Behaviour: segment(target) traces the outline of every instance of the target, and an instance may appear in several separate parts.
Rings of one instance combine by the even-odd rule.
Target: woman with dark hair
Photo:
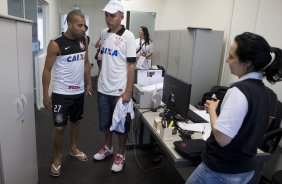
[[[222,102],[219,115],[217,115],[216,109],[220,100],[207,100],[204,106],[210,116],[211,130],[211,134],[206,143],[206,148],[202,155],[202,162],[187,180],[186,184],[214,184],[218,183],[239,184],[244,184],[249,182],[253,178],[255,167],[255,156],[258,148],[262,142],[269,124],[270,119],[275,117],[275,113],[270,110],[277,102],[277,96],[270,95],[273,91],[270,92],[263,82],[263,76],[272,84],[281,80],[282,74],[282,49],[271,47],[263,37],[253,33],[246,32],[236,36],[234,41],[231,46],[227,60],[232,74],[238,76],[239,81],[233,84],[228,90]]]
[[[144,26],[140,26],[139,32],[139,37],[140,38],[136,39],[136,49],[137,59],[138,61],[136,67],[138,68],[142,67],[143,68],[149,68],[151,64],[148,64],[149,61],[150,63],[150,59],[153,53],[153,44],[151,39],[150,38],[148,28]]]

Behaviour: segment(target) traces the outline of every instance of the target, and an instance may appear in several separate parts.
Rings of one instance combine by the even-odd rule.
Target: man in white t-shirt
[[[105,144],[98,153],[97,153],[92,157],[96,160],[102,160],[113,154],[112,139],[112,132],[109,130],[112,123],[112,117],[117,102],[121,97],[124,103],[131,101],[132,88],[133,88],[136,57],[135,37],[134,37],[133,33],[125,29],[121,22],[124,17],[124,8],[120,1],[115,0],[111,0],[104,8],[106,23],[108,27],[101,32],[101,42],[102,64],[98,82],[98,95],[99,117],[99,127],[100,131],[104,132],[105,138]],[[125,133],[117,133],[119,145],[119,149],[111,169],[112,171],[117,172],[122,171],[125,160],[125,150],[127,135],[130,127],[126,127]]]

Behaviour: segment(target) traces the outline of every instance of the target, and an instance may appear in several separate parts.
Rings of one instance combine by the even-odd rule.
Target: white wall
[[[46,31],[50,33],[47,33],[48,37],[47,40],[49,40],[55,37],[59,34],[60,30],[60,12],[60,5],[58,1],[50,0],[45,0],[48,4],[48,11],[47,15],[49,15],[49,17],[47,17],[48,21],[47,19],[48,31]]]
[[[256,21],[258,6],[258,0],[250,0],[248,1],[238,0],[234,2],[234,8],[232,18],[231,20],[230,33],[229,37],[227,41],[227,47],[225,55],[225,59],[226,58],[228,57],[228,53],[229,47],[233,41],[233,40],[236,35],[246,31],[254,32]],[[228,86],[231,82],[237,81],[237,77],[231,74],[230,71],[228,64],[224,63],[225,67],[223,68],[222,85]]]
[[[282,5],[282,1],[280,0],[261,0],[258,2],[258,6],[257,17],[254,32],[263,36],[264,36],[271,46],[282,48],[282,35],[281,37],[282,23],[281,21],[282,13],[281,9]],[[276,170],[282,169],[282,149],[278,149],[277,152],[272,160],[272,163],[268,165],[268,168],[264,169],[267,171],[266,176],[271,177],[272,172]],[[279,100],[282,101],[282,82],[279,82],[274,85],[269,84],[265,79],[266,84],[275,91],[278,96]],[[280,147],[282,147],[282,141],[280,141]]]
[[[281,37],[282,23],[281,21],[282,13],[281,9],[282,5],[282,1],[280,0],[261,0],[260,3],[257,21],[256,23],[255,32],[259,34],[264,36],[268,41],[271,46],[282,48],[282,35]],[[274,85],[267,84],[277,93],[279,99],[282,101],[282,82],[278,82],[280,83],[278,83]]]
[[[161,29],[161,25],[162,19],[164,12],[164,6],[167,0],[146,0],[138,1],[134,0],[128,1],[122,0],[122,2],[125,8],[125,11],[134,11],[151,12],[155,12],[156,14],[155,30],[157,30]]]
[[[5,15],[9,14],[8,13],[7,2],[7,0],[0,0],[0,6],[1,4],[0,9],[0,14]]]
[[[60,32],[60,23],[59,19],[61,14],[60,13],[60,5],[58,1],[48,0],[46,0],[47,5],[47,15],[49,15],[47,18],[47,40],[48,44],[50,40],[57,36]],[[45,59],[46,53],[42,53],[44,54],[35,57],[35,72],[36,90],[36,104],[38,109],[43,108],[43,98],[42,79],[42,73],[45,61]],[[49,91],[51,91],[51,84],[50,87]]]
[[[207,0],[166,0],[164,4],[163,14],[160,25],[159,29],[162,30],[173,29],[171,30],[178,29],[185,29],[189,26],[202,27],[208,27],[217,30],[225,30],[225,31],[229,30],[230,24],[230,18],[232,14],[233,0],[215,0],[211,1]]]
[[[48,53],[45,53],[35,57],[35,72],[36,90],[36,103],[37,109],[39,109],[44,108],[43,101],[43,92],[42,75],[43,71],[45,62],[46,54]],[[52,90],[52,85],[50,84],[49,90],[49,94],[51,94]],[[52,81],[51,82],[52,84]]]
[[[228,46],[232,43],[235,36],[243,32],[248,31],[256,33],[261,35],[268,41],[271,46],[282,48],[282,38],[281,36],[282,22],[278,19],[282,17],[282,13],[278,7],[282,7],[282,0],[247,0],[249,1],[241,0],[236,0],[235,2],[231,25],[231,32],[228,41]],[[226,64],[224,68],[222,82],[223,85],[227,85],[231,82],[237,80],[235,76],[230,74],[230,70],[228,65]],[[277,94],[279,99],[282,100],[282,84],[281,82],[274,85],[270,85],[267,81],[266,84],[274,90]],[[225,55],[227,57],[227,51]]]

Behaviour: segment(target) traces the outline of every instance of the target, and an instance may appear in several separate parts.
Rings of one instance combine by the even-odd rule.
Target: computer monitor
[[[163,91],[163,95],[162,100],[167,106],[168,110],[169,110],[175,114],[181,115],[180,116],[185,119],[188,119],[188,113],[189,109],[191,92],[192,84],[176,78],[166,73],[164,75]],[[171,100],[170,97],[174,97]],[[172,102],[168,101],[172,100]]]

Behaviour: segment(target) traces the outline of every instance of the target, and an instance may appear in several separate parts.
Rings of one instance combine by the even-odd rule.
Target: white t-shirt
[[[233,87],[229,89],[228,90],[225,95],[221,105],[221,111],[214,128],[223,133],[231,138],[234,138],[237,134],[241,126],[248,111],[248,102],[246,97],[237,87]],[[257,79],[262,80],[263,76],[262,73],[256,72],[252,72],[245,75],[238,80],[240,81],[248,79]]]
[[[98,91],[104,94],[115,96],[119,96],[123,94],[125,90],[127,82],[128,62],[136,62],[136,55],[135,38],[132,32],[128,31],[124,27],[116,33],[110,33],[108,28],[104,29],[101,33],[101,49],[103,57],[102,58],[102,66],[98,82]]]

